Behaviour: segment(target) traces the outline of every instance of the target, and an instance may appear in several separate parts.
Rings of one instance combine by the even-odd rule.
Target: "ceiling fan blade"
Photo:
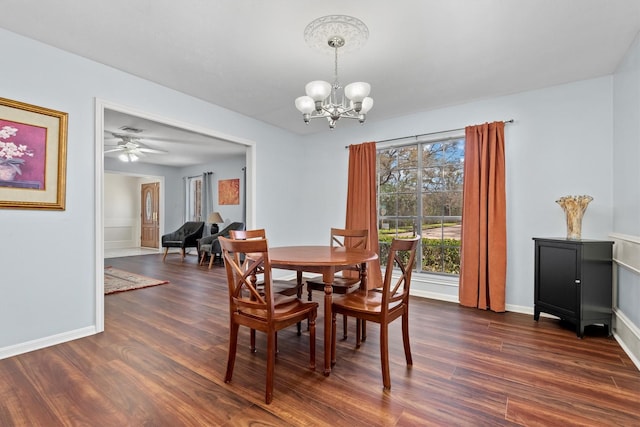
[[[108,150],[106,150],[104,152],[105,154],[108,153],[114,152],[123,151],[124,148],[119,146]]]
[[[139,147],[138,146],[137,151],[144,153],[159,154],[167,154],[168,152],[166,151],[148,148],[143,147]]]

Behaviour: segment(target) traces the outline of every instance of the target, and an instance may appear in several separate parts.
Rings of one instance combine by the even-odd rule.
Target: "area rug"
[[[120,292],[165,284],[170,282],[152,278],[121,270],[107,265],[104,270],[104,291],[105,295]]]

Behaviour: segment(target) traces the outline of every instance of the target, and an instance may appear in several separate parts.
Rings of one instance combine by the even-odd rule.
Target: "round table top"
[[[269,253],[270,263],[275,264],[297,266],[331,266],[352,265],[375,260],[379,257],[374,251],[357,248],[351,248],[324,246],[286,246],[284,247],[275,247],[269,248]]]

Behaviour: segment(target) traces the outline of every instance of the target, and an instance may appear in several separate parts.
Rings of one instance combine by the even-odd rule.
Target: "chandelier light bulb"
[[[301,96],[295,99],[295,105],[298,110],[304,114],[310,114],[315,108],[315,103],[313,99],[309,96]]]
[[[369,97],[365,97],[362,102],[362,106],[360,112],[362,114],[366,114],[372,108],[374,103],[373,99]]]
[[[370,84],[363,82],[355,82],[345,86],[344,90],[346,97],[355,103],[363,102],[363,99],[369,95],[371,88]]]
[[[313,81],[308,83],[305,87],[305,91],[307,95],[312,98],[316,102],[323,101],[330,95],[331,91],[331,84],[325,81]]]

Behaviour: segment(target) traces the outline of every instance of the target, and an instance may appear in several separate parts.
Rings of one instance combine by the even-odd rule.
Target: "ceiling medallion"
[[[341,46],[341,53],[347,53],[357,50],[365,44],[369,36],[369,31],[366,25],[360,20],[354,17],[342,15],[329,15],[317,19],[308,24],[304,31],[304,39],[309,46],[323,53],[334,54],[334,49],[326,42],[330,39],[336,36],[348,41],[345,46]]]
[[[304,34],[305,40],[309,46],[323,52],[332,52],[334,56],[334,84],[318,80],[310,82],[305,86],[306,96],[298,97],[295,101],[296,108],[303,113],[303,119],[307,125],[311,119],[324,118],[328,120],[330,129],[334,129],[337,121],[341,118],[357,119],[361,124],[365,122],[367,112],[373,107],[373,99],[368,96],[371,88],[369,84],[364,82],[354,82],[344,87],[344,91],[338,79],[338,50],[347,51],[353,51],[364,45],[369,35],[368,29],[364,23],[356,18],[343,15],[330,15],[313,20],[305,29]]]

